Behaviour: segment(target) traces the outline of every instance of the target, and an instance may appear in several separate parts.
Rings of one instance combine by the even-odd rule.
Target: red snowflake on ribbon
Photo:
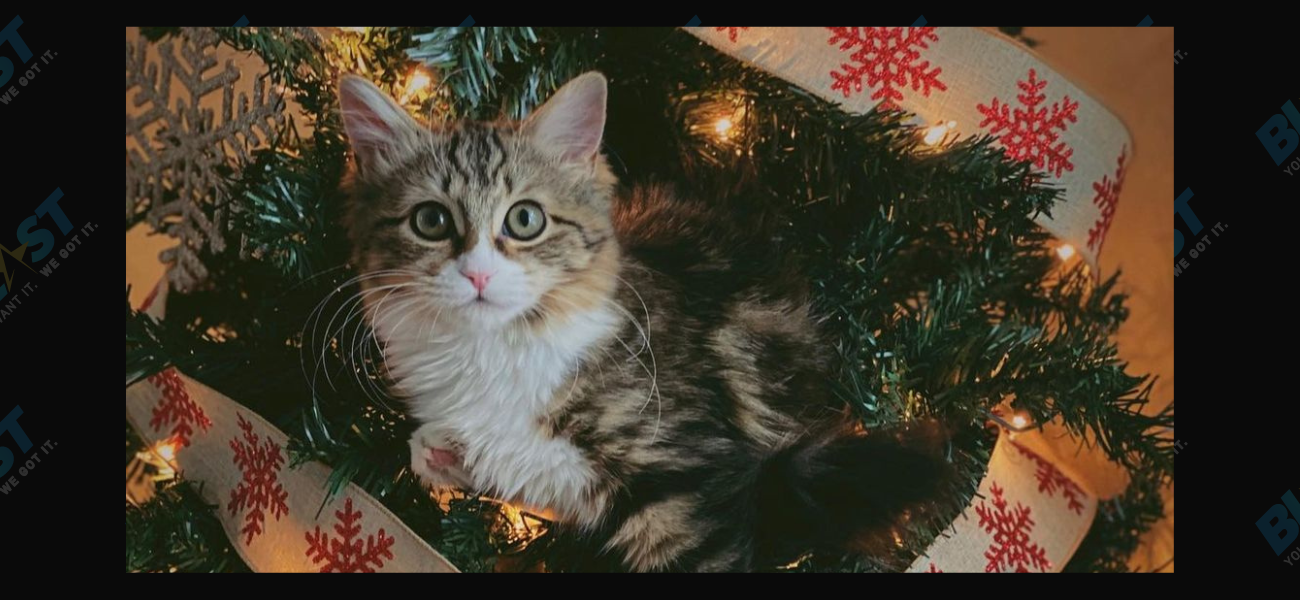
[[[748,30],[750,27],[714,27],[718,31],[728,30],[728,36],[731,42],[736,42],[738,33],[738,30]]]
[[[993,541],[984,554],[987,559],[986,572],[1001,572],[1005,569],[1014,567],[1015,572],[1029,572],[1027,566],[1031,566],[1041,571],[1046,571],[1051,565],[1045,555],[1045,549],[1029,541],[1029,534],[1035,524],[1030,515],[1030,508],[1017,503],[1016,509],[1007,511],[1008,502],[1003,496],[1003,490],[995,483],[991,486],[993,510],[983,502],[975,508],[979,518],[979,526],[989,533],[993,533]]]
[[[1001,134],[1000,140],[1010,159],[1020,161],[1032,161],[1035,167],[1051,172],[1060,178],[1062,170],[1073,171],[1073,165],[1069,160],[1073,152],[1063,141],[1059,141],[1060,133],[1067,129],[1066,121],[1077,122],[1076,112],[1080,104],[1065,96],[1061,102],[1052,103],[1050,117],[1046,106],[1040,107],[1046,96],[1042,92],[1048,81],[1037,79],[1035,70],[1029,69],[1029,80],[1017,82],[1022,92],[1017,97],[1024,108],[1015,108],[994,98],[990,107],[980,103],[977,108],[986,118],[978,125],[982,128],[993,122],[991,134]]]
[[[237,438],[231,439],[229,443],[234,453],[233,463],[243,472],[242,481],[231,492],[228,508],[233,516],[248,507],[243,532],[246,536],[246,546],[257,535],[263,532],[264,510],[269,508],[277,520],[289,510],[286,504],[287,493],[276,479],[284,460],[280,446],[268,437],[264,441],[252,432],[253,425],[237,413],[239,426],[243,431],[243,443]]]
[[[353,511],[351,498],[347,498],[344,511],[336,511],[335,516],[340,522],[333,527],[341,538],[332,538],[322,532],[318,524],[313,533],[309,532],[306,537],[309,547],[306,553],[308,557],[314,556],[313,563],[325,562],[319,572],[374,572],[374,568],[383,568],[383,558],[393,559],[392,547],[396,539],[386,536],[383,528],[379,528],[377,541],[374,535],[367,536],[364,547],[361,539],[355,539],[361,529],[359,522],[362,518],[362,512]]]
[[[928,49],[928,42],[939,40],[932,27],[861,27],[829,27],[832,35],[827,44],[839,46],[841,51],[857,48],[848,58],[856,64],[842,63],[841,70],[830,73],[834,80],[830,89],[841,91],[846,98],[853,92],[861,92],[864,84],[871,88],[881,87],[871,95],[870,100],[883,99],[882,107],[893,107],[904,98],[900,89],[910,84],[913,91],[921,91],[927,98],[933,88],[946,92],[946,85],[938,79],[942,68],[929,69],[930,61],[916,62],[920,57],[919,49]]]
[[[205,431],[213,424],[200,406],[190,398],[175,368],[169,368],[148,378],[153,385],[162,391],[162,396],[152,412],[152,417],[149,423],[155,432],[172,423],[172,435],[182,447],[189,447],[194,425]]]
[[[1092,183],[1096,194],[1092,202],[1100,208],[1101,214],[1094,225],[1089,231],[1088,247],[1098,254],[1111,225],[1121,190],[1125,173],[1126,146],[1124,146],[1118,160],[1118,165],[1113,179],[1108,175],[1104,175],[1102,181]]]
[[[1054,497],[1057,489],[1061,490],[1062,495],[1068,502],[1068,508],[1077,514],[1082,514],[1084,506],[1081,499],[1087,499],[1087,494],[1072,480],[1051,463],[1037,454],[1015,442],[1010,443],[1025,456],[1035,461],[1037,465],[1036,477],[1039,484],[1038,491],[1044,493],[1050,497]]]

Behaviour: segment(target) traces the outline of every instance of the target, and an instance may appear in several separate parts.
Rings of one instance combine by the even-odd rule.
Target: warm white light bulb
[[[940,123],[927,129],[926,133],[923,140],[926,145],[935,145],[942,141],[948,132],[955,129],[956,122],[951,120],[945,123]]]
[[[715,125],[715,129],[718,135],[725,138],[733,125],[729,118],[720,118]]]
[[[416,70],[410,78],[404,90],[401,102],[406,103],[416,93],[430,85],[431,79],[428,74],[421,70]]]
[[[1075,253],[1075,248],[1069,244],[1063,244],[1056,249],[1058,256],[1063,260],[1069,260]]]
[[[142,451],[136,454],[137,458],[157,467],[158,473],[153,477],[154,481],[164,481],[173,478],[176,474],[172,466],[175,457],[176,447],[171,441],[163,441],[155,444],[150,451]]]
[[[532,537],[532,531],[523,512],[513,505],[506,503],[501,503],[503,512],[514,534],[520,537]]]
[[[1018,414],[1014,415],[1011,421],[1012,425],[1017,429],[1022,429],[1028,424],[1028,420],[1025,416]]]

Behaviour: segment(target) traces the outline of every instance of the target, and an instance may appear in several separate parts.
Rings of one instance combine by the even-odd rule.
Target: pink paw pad
[[[448,450],[425,447],[422,455],[430,469],[440,469],[458,465],[460,461],[459,457],[455,452]]]

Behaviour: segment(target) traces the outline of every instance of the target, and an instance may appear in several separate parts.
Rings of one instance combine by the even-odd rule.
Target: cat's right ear
[[[403,146],[413,142],[420,125],[399,105],[367,79],[353,75],[345,75],[340,81],[339,98],[343,124],[362,173],[369,174],[380,172],[393,165]]]
[[[570,161],[592,162],[596,157],[600,147],[606,114],[607,81],[601,73],[593,71],[578,76],[566,83],[543,105],[526,120],[523,129],[542,148]]]

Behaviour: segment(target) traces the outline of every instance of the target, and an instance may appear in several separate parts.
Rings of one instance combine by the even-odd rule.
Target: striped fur
[[[597,147],[604,116],[605,81],[596,73],[573,80],[527,122],[418,124],[362,79],[346,79],[341,90],[344,119],[357,157],[348,216],[355,265],[362,274],[367,317],[379,341],[393,386],[421,425],[412,439],[412,469],[431,485],[468,487],[528,506],[548,509],[635,570],[750,570],[818,544],[847,542],[848,532],[821,526],[816,541],[787,526],[835,504],[838,490],[800,491],[813,473],[843,469],[825,449],[856,448],[841,405],[826,390],[828,351],[798,272],[763,242],[758,224],[747,225],[702,203],[677,198],[665,186],[621,190]],[[868,465],[898,465],[919,481],[896,499],[880,493],[893,482],[871,481],[863,510],[883,522],[928,492],[939,467],[922,453],[876,445],[854,459]],[[425,202],[440,202],[453,213],[457,235],[438,243],[419,238],[410,226],[410,212]],[[542,205],[548,224],[538,239],[522,242],[506,236],[501,225],[510,207],[525,198]],[[485,267],[494,273],[480,300],[460,270]],[[458,464],[435,459],[455,454]]]

